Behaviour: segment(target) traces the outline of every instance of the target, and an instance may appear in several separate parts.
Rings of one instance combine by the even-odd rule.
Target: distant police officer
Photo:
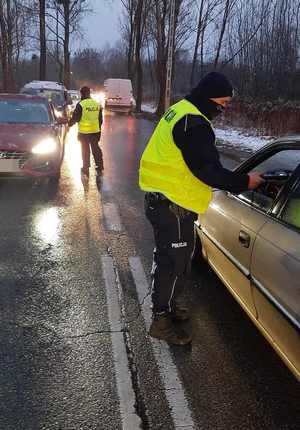
[[[102,110],[100,104],[95,100],[91,98],[90,91],[90,87],[84,86],[80,89],[81,97],[81,101],[77,104],[70,121],[69,122],[69,127],[73,126],[77,121],[78,125],[78,139],[81,144],[83,166],[81,170],[83,175],[89,177],[90,157],[90,147],[91,147],[96,167],[96,175],[101,175],[103,168],[103,161],[102,152],[99,146],[100,136],[101,136],[102,114]]]
[[[180,324],[175,325],[174,320],[182,321],[189,319],[188,309],[180,304],[179,299],[188,278],[191,258],[194,246],[194,222],[199,214],[205,212],[212,198],[212,187],[238,193],[248,189],[254,189],[264,181],[258,173],[242,174],[225,169],[220,162],[215,143],[215,135],[210,121],[227,106],[233,94],[233,87],[223,74],[212,72],[204,77],[190,94],[170,108],[161,119],[152,135],[142,156],[140,164],[139,181],[141,189],[145,191],[145,212],[153,228],[156,247],[154,251],[152,295],[153,309],[153,318],[149,333],[153,337],[164,340],[170,344],[183,345],[190,343],[193,337],[184,330]]]

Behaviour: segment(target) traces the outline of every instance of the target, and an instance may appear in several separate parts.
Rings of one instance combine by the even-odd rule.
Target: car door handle
[[[239,240],[240,244],[244,247],[249,248],[250,244],[250,235],[245,232],[246,231],[241,230],[239,234]]]

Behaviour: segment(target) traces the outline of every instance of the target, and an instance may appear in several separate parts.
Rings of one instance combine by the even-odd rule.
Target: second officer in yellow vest
[[[153,278],[152,288],[153,318],[149,333],[153,337],[164,340],[171,344],[184,345],[191,342],[192,336],[174,323],[175,319],[181,321],[189,318],[188,310],[180,303],[179,298],[188,279],[194,244],[194,223],[199,213],[205,212],[211,199],[213,187],[230,191],[236,193],[259,186],[264,181],[258,173],[239,174],[223,168],[215,145],[215,135],[210,121],[225,108],[233,94],[232,85],[222,73],[212,72],[203,78],[192,92],[169,109],[164,115],[154,131],[142,156],[140,164],[139,181],[141,189],[146,191],[145,200],[146,215],[153,227],[155,243],[152,274]]]
[[[99,175],[103,172],[103,159],[102,152],[99,146],[100,136],[101,138],[102,113],[102,109],[99,103],[95,100],[91,98],[90,91],[90,87],[85,86],[80,89],[81,96],[81,100],[77,105],[69,122],[70,127],[77,122],[78,124],[78,139],[81,143],[83,167],[82,168],[82,174],[88,177],[89,175],[90,159],[90,147],[92,151],[96,168],[96,174]]]

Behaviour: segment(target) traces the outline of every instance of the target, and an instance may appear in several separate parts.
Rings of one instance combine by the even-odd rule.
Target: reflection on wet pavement
[[[36,229],[39,234],[41,238],[45,243],[54,245],[58,239],[59,230],[60,226],[58,212],[57,208],[53,207],[52,208],[44,209],[39,212],[36,217],[35,223]]]
[[[101,262],[103,255],[111,254],[117,263],[111,275],[122,284],[125,299],[124,312],[131,332],[134,366],[141,376],[138,389],[152,421],[148,428],[168,430],[169,409],[163,397],[156,364],[147,345],[143,325],[138,317],[139,310],[128,257],[140,255],[142,264],[150,271],[151,263],[152,232],[143,215],[143,199],[137,181],[139,159],[155,124],[142,119],[112,114],[105,119],[100,145],[103,149],[105,166],[104,175],[97,184],[93,167],[88,181],[81,181],[81,149],[77,137],[77,127],[71,128],[67,139],[61,178],[57,187],[38,182],[0,181],[0,291],[0,430],[54,429],[71,430],[95,429],[108,430],[120,428],[114,367],[107,315],[108,308]],[[272,373],[277,361],[270,356],[266,345],[252,328],[221,286],[208,274],[194,290],[190,300],[193,305],[193,327],[197,332],[192,350],[182,351],[172,350],[189,401],[200,424],[196,428],[294,428],[284,424],[286,411],[296,411],[297,401],[293,383],[286,382],[286,371]],[[259,365],[259,357],[267,355],[272,364],[265,373]],[[245,338],[253,342],[246,357]],[[275,386],[275,396],[270,396],[270,389]],[[173,395],[173,384],[168,391]],[[238,161],[231,158],[230,162],[234,164]],[[236,325],[239,331],[231,330]]]
[[[114,423],[118,423],[113,374],[111,370],[110,336],[100,332],[109,329],[105,313],[105,293],[101,288],[102,274],[99,262],[106,249],[101,220],[102,212],[95,176],[92,171],[89,182],[83,184],[81,180],[81,149],[77,137],[77,127],[72,127],[67,138],[61,177],[57,185],[37,180],[0,180],[0,286],[1,290],[0,309],[0,429],[8,430],[53,428],[70,429],[98,428],[99,421],[105,429],[115,428]]]
[[[68,173],[71,178],[73,183],[77,189],[82,189],[81,171],[80,171],[82,164],[81,151],[80,144],[77,138],[78,131],[76,125],[69,130],[66,141],[65,150],[65,162]]]

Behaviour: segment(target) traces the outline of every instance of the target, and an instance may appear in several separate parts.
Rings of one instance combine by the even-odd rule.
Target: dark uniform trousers
[[[152,293],[153,313],[158,314],[164,312],[169,312],[181,294],[188,280],[190,273],[190,265],[195,243],[194,232],[194,222],[197,218],[197,214],[182,208],[169,200],[159,193],[153,193],[147,192],[145,198],[145,212],[147,217],[152,225],[154,233],[155,247],[153,255],[152,284]]]
[[[93,155],[96,167],[102,169],[103,167],[103,158],[101,148],[100,150],[99,144],[101,133],[100,132],[96,133],[92,133],[88,134],[78,133],[78,139],[81,144],[82,157],[83,163],[83,169],[88,169],[90,166],[90,148],[91,148]]]

